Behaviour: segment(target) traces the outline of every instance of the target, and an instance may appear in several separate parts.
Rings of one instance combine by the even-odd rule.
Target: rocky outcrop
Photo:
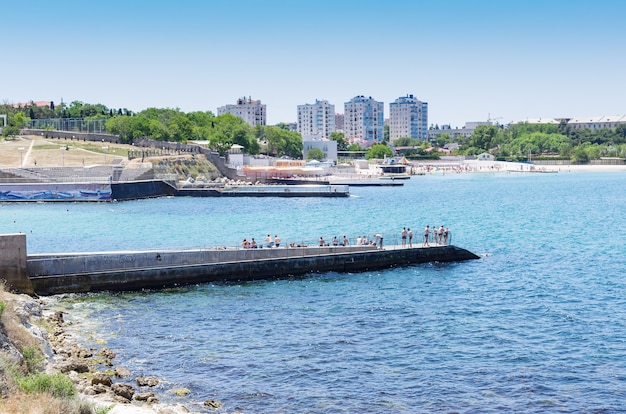
[[[152,377],[141,376],[137,378],[136,382],[138,386],[140,386],[155,387],[159,382],[158,378]]]
[[[154,392],[141,390],[144,387],[157,387],[160,381],[157,377],[141,376],[135,378],[139,392],[130,384],[116,381],[116,379],[132,377],[130,370],[120,366],[104,371],[97,371],[98,366],[105,367],[112,366],[116,355],[114,351],[105,347],[98,349],[89,349],[79,346],[67,330],[63,313],[46,310],[44,302],[25,295],[16,295],[0,292],[3,296],[0,300],[8,304],[21,332],[25,329],[32,338],[33,343],[38,343],[40,348],[45,351],[46,361],[45,366],[39,366],[49,373],[62,372],[70,378],[83,398],[91,400],[100,407],[109,407],[113,404],[131,405],[127,411],[123,411],[121,407],[119,412],[150,412],[161,414],[186,414],[194,412],[182,404],[161,404]],[[7,334],[5,314],[0,325],[0,351],[4,360],[18,366],[26,365],[25,358],[14,344],[14,340]],[[10,385],[6,380],[8,374],[0,363],[0,397],[7,397],[11,391]],[[216,408],[218,406],[205,403],[205,407]],[[201,405],[201,401],[193,404]]]

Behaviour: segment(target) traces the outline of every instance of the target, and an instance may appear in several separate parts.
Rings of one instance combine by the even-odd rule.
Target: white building
[[[266,105],[262,104],[260,100],[252,100],[250,96],[247,98],[243,97],[243,98],[238,99],[236,105],[227,105],[218,107],[218,116],[228,113],[241,118],[247,123],[252,126],[260,125],[265,127],[266,123]]]
[[[358,143],[366,147],[383,141],[384,135],[384,103],[376,101],[370,97],[366,97],[361,95],[353,98],[344,104],[344,130],[345,138],[351,143]]]
[[[390,109],[389,124],[390,141],[392,142],[399,138],[410,138],[424,140],[428,140],[428,103],[417,100],[412,94],[397,99],[389,105]]]
[[[314,148],[320,149],[324,154],[325,160],[333,163],[333,164],[337,162],[337,141],[329,140],[303,140],[303,158],[307,158],[308,151]]]
[[[577,129],[585,128],[590,129],[615,129],[617,126],[626,124],[626,116],[620,115],[614,116],[601,116],[595,117],[575,118],[571,119],[567,122],[567,126]]]
[[[626,125],[626,115],[616,115],[614,116],[581,117],[579,118],[527,118],[514,123],[516,124],[525,123],[537,125],[543,125],[548,124],[555,125],[559,125],[563,124],[572,129],[590,129],[594,130],[601,129],[614,129],[620,125]]]
[[[432,129],[428,130],[428,136],[429,140],[434,141],[438,135],[445,133],[449,134],[450,138],[454,139],[460,136],[468,138],[472,135],[477,126],[484,125],[494,125],[490,122],[484,121],[480,121],[476,122],[466,122],[463,128],[452,128],[448,125],[444,125],[439,129]]]
[[[335,131],[335,106],[329,103],[325,100],[316,100],[315,104],[306,104],[297,106],[298,113],[297,124],[297,130],[305,140],[315,140],[328,139],[331,133]]]

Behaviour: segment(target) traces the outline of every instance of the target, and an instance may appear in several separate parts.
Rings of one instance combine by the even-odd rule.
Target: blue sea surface
[[[610,413],[626,411],[626,174],[622,172],[560,173],[556,174],[506,173],[415,176],[402,187],[352,187],[350,198],[331,199],[233,198],[166,198],[116,203],[0,204],[0,233],[26,232],[29,253],[210,247],[220,245],[237,246],[244,237],[262,240],[268,233],[280,235],[283,241],[310,242],[322,237],[385,233],[385,244],[398,244],[401,227],[412,227],[416,244],[425,225],[451,227],[452,243],[481,255],[481,260],[448,264],[432,263],[350,274],[324,273],[289,279],[235,284],[208,284],[151,292],[57,296],[45,299],[69,312],[66,319],[75,323],[71,328],[85,346],[96,346],[102,340],[117,353],[116,364],[129,368],[134,376],[149,375],[164,379],[157,389],[161,401],[184,403],[199,412],[215,412],[201,405],[206,398],[224,402],[219,412],[266,413],[418,413],[422,412],[499,413],[503,412],[554,413]],[[191,392],[188,397],[177,397],[166,390],[186,386]]]

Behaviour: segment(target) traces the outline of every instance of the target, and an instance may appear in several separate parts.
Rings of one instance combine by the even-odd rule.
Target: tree
[[[325,159],[325,156],[322,150],[318,148],[312,148],[307,152],[306,156],[307,160],[314,160],[321,161]]]
[[[447,144],[451,142],[451,138],[449,133],[442,133],[436,136],[436,143],[438,147],[442,148]]]
[[[28,123],[30,119],[29,119],[25,116],[23,112],[18,112],[14,115],[13,120],[13,122],[14,126],[18,128],[18,132],[20,130],[19,129],[24,127]]]
[[[366,159],[382,159],[386,157],[390,157],[393,156],[393,152],[390,147],[384,144],[375,144],[366,152]]]
[[[7,137],[19,135],[20,130],[18,127],[14,126],[8,126],[3,129],[2,134],[5,137]]]
[[[578,147],[572,151],[571,160],[573,162],[581,163],[585,163],[589,161],[589,158],[584,148],[582,147]]]
[[[335,131],[330,134],[329,139],[337,142],[337,150],[340,151],[344,151],[348,150],[348,144],[346,140],[345,141],[345,136],[343,132]]]
[[[497,133],[497,127],[493,125],[479,125],[474,131],[470,139],[470,145],[477,148],[481,150],[487,151],[492,148],[492,143]]]
[[[265,126],[262,131],[257,131],[257,136],[262,135],[267,146],[265,151],[269,154],[277,156],[288,156],[292,158],[301,158],[302,154],[303,144],[302,137],[298,132],[286,130],[275,126]]]
[[[383,132],[383,141],[386,142],[390,142],[390,129],[389,125],[384,125]]]
[[[242,119],[231,114],[225,114],[219,116],[213,121],[215,125],[215,130],[211,135],[209,139],[211,147],[215,149],[222,154],[226,152],[234,143],[244,147],[243,151],[249,154],[258,154],[260,150],[260,146],[257,140],[252,133],[251,127]]]

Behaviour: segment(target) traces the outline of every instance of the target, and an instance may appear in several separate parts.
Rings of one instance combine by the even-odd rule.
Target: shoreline
[[[460,174],[510,174],[514,173],[523,174],[550,173],[575,173],[598,172],[626,172],[626,164],[622,165],[590,165],[549,165],[518,163],[498,161],[472,161],[461,164],[455,163],[453,164],[444,162],[412,165],[414,173],[409,175],[411,178],[415,177],[433,175]],[[362,181],[380,181],[379,176],[357,172],[352,172],[348,173],[337,173],[322,177],[332,184],[336,182],[341,183],[349,181],[359,182]]]
[[[165,412],[169,414],[188,414],[209,412],[209,408],[220,408],[222,403],[208,399],[204,404],[208,410],[200,411],[192,409],[191,405],[202,405],[200,401],[186,400],[180,403],[160,402],[159,396],[178,391],[156,387],[166,379],[134,374],[124,367],[115,364],[115,351],[108,348],[105,341],[96,340],[97,346],[84,347],[80,344],[81,339],[67,327],[79,322],[66,322],[63,315],[69,313],[56,303],[56,299],[49,297],[33,298],[27,295],[13,295],[24,305],[24,309],[29,311],[29,317],[36,321],[42,321],[47,327],[48,332],[38,337],[45,351],[44,373],[62,373],[71,379],[77,391],[77,397],[92,404],[98,410],[108,410],[107,414],[156,414]],[[178,394],[184,399],[186,394]],[[36,333],[30,334],[37,337]]]

